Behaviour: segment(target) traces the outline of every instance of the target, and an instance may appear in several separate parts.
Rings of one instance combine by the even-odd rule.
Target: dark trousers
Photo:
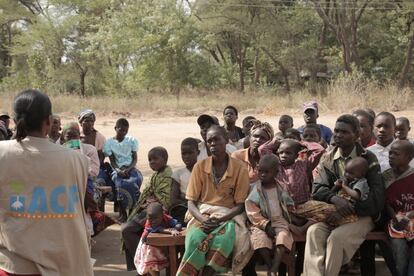
[[[177,206],[171,208],[170,211],[170,216],[177,220],[182,226],[186,226],[186,224],[184,221],[185,215],[187,211],[187,208],[181,205],[177,205]]]
[[[144,210],[136,215],[128,221],[121,226],[121,232],[124,244],[125,255],[127,267],[127,271],[137,270],[134,263],[134,259],[135,253],[141,237],[141,235],[144,229],[142,222],[146,217],[146,211]]]
[[[361,263],[360,267],[361,269],[361,275],[376,275],[375,260],[375,244],[378,243],[386,264],[392,275],[397,275],[395,261],[393,257],[391,248],[383,241],[364,241],[360,247]]]

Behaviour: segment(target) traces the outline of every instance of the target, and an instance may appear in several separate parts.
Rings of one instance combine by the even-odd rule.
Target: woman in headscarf
[[[96,183],[100,186],[114,187],[111,177],[112,170],[109,163],[104,163],[105,156],[103,153],[103,147],[107,139],[99,132],[94,128],[94,124],[96,120],[96,116],[92,109],[82,109],[78,116],[78,121],[81,126],[81,133],[80,139],[82,143],[91,145],[95,147],[97,151],[100,163],[100,168],[99,173],[96,179]],[[105,196],[113,200],[110,196],[113,196],[114,192],[108,195],[104,196],[98,201],[99,209],[104,212],[105,200]]]
[[[246,163],[249,175],[250,185],[254,184],[255,182],[259,180],[257,170],[256,168],[259,162],[260,158],[259,151],[259,147],[265,143],[272,140],[274,136],[274,131],[270,124],[266,122],[262,122],[255,120],[252,127],[250,131],[250,146],[245,149],[238,150],[232,153],[232,157],[240,160]]]
[[[104,136],[94,128],[94,124],[96,120],[96,116],[94,112],[90,109],[85,109],[80,112],[78,117],[78,121],[82,128],[81,133],[81,140],[83,143],[93,145],[97,150],[100,162],[102,164],[105,157],[102,151],[104,145],[106,140]]]

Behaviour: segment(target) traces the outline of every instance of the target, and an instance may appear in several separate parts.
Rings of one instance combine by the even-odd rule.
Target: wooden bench
[[[150,233],[147,238],[147,244],[149,245],[161,247],[167,247],[168,251],[169,266],[168,271],[169,269],[169,276],[175,276],[178,269],[178,261],[177,246],[184,246],[185,242],[185,231],[182,231],[180,236],[174,236],[167,234],[154,233]]]
[[[292,250],[288,253],[285,254],[282,259],[282,262],[286,264],[287,268],[287,272],[288,276],[296,276],[296,266],[295,268],[296,260],[296,248],[295,243],[298,242],[305,242],[306,240],[306,235],[300,235],[300,236],[293,233],[292,234],[295,242],[292,247]],[[388,236],[385,232],[381,231],[375,232],[374,231],[369,233],[368,234],[365,240],[381,240],[387,242],[388,240]]]
[[[166,234],[154,233],[149,234],[147,238],[147,244],[155,246],[164,247],[168,247],[169,269],[169,276],[175,276],[178,268],[178,257],[177,246],[185,246],[185,231],[182,231],[180,236],[174,236]],[[294,243],[290,252],[285,254],[282,259],[282,262],[286,264],[287,268],[287,272],[288,276],[296,276],[296,249],[295,242],[305,242],[306,240],[306,235],[297,235],[292,233],[295,243]],[[366,240],[381,240],[386,242],[388,241],[388,237],[387,233],[380,231],[376,232],[371,232],[367,234]]]

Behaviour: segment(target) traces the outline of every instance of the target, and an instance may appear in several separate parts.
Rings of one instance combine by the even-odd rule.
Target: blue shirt
[[[133,160],[132,156],[132,152],[138,152],[138,141],[134,138],[130,136],[127,136],[120,142],[114,138],[108,139],[105,143],[103,148],[103,152],[105,156],[109,156],[114,155],[116,163],[119,168],[126,166],[130,166]]]
[[[321,132],[321,136],[325,141],[325,142],[329,145],[333,134],[330,128],[321,124],[317,124],[319,127]],[[305,126],[305,124],[297,129],[300,133],[302,136],[304,131]]]

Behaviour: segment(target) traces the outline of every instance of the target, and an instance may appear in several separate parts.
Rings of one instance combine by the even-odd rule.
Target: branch
[[[356,22],[360,22],[359,21],[363,13],[368,5],[370,1],[371,0],[365,0],[365,1],[361,8],[358,10],[356,18]]]
[[[327,25],[330,28],[337,34],[337,32],[338,32],[336,27],[329,18],[328,16],[323,9],[320,4],[320,1],[318,0],[309,0],[314,4],[315,8],[315,9],[319,15]]]

